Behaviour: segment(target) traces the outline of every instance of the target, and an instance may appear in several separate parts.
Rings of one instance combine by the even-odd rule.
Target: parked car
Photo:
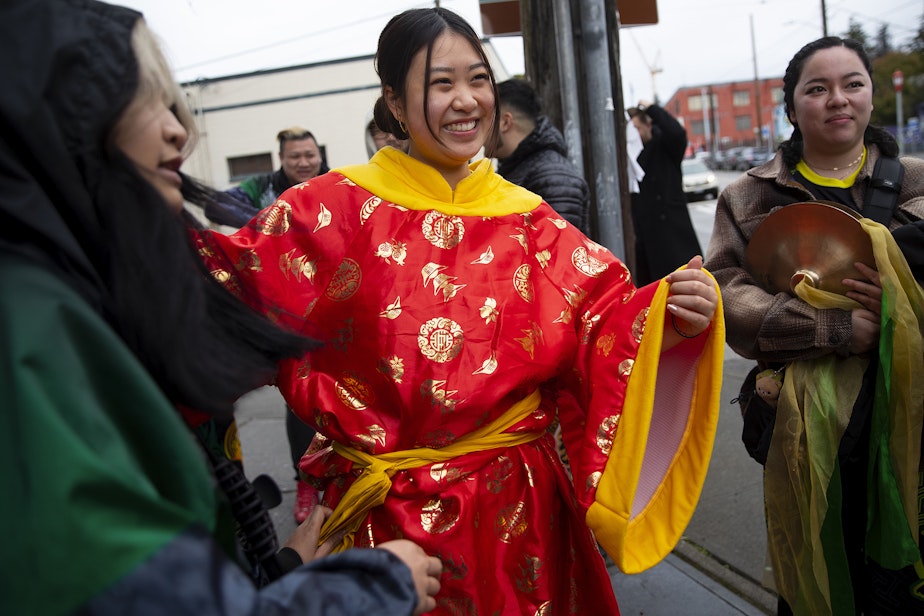
[[[738,170],[740,155],[745,148],[741,147],[733,147],[726,150],[721,165],[721,170]]]
[[[744,171],[763,164],[769,160],[772,156],[765,148],[747,147],[743,147],[736,157],[734,169]]]
[[[686,159],[682,161],[683,188],[688,202],[703,199],[717,198],[719,190],[715,174],[708,167],[704,161],[696,159]]]

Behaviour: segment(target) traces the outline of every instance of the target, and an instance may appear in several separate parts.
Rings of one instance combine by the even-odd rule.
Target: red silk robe
[[[650,566],[673,548],[695,507],[711,449],[718,387],[714,374],[706,374],[711,400],[697,399],[693,389],[702,352],[723,344],[711,333],[681,344],[658,366],[664,307],[652,308],[657,284],[636,290],[626,267],[605,249],[586,238],[538,197],[496,176],[487,160],[472,164],[472,174],[452,190],[435,170],[389,148],[365,165],[337,170],[292,188],[235,235],[211,238],[230,256],[242,281],[281,309],[272,316],[326,343],[306,358],[282,364],[277,384],[294,411],[321,435],[302,461],[302,471],[325,490],[324,503],[334,507],[357,474],[352,463],[326,446],[332,440],[370,454],[446,445],[499,417],[515,403],[539,389],[539,407],[509,431],[535,431],[541,436],[525,445],[472,452],[452,460],[396,473],[385,503],[369,511],[354,539],[359,548],[402,537],[415,541],[445,564],[435,614],[617,614],[618,610],[606,567],[587,523],[593,518],[598,539],[629,572]],[[627,430],[621,450],[613,444],[627,408],[630,377],[649,329],[655,347],[637,390],[638,419]],[[556,452],[551,432],[559,420],[574,480],[570,482]],[[657,555],[625,560],[621,554],[657,543]],[[600,498],[598,488],[605,477],[613,477],[612,498]],[[672,384],[669,394],[653,383],[664,375]],[[655,515],[638,527],[639,541],[631,529],[652,510]]]

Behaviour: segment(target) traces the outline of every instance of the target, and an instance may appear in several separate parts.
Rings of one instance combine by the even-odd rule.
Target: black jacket
[[[547,116],[541,116],[532,132],[523,140],[509,157],[499,160],[498,173],[510,181],[540,196],[555,210],[584,233],[589,235],[589,189],[581,175],[567,157],[567,151],[563,137],[556,127],[552,125]]]
[[[702,251],[691,222],[683,189],[681,165],[687,143],[686,132],[679,122],[660,106],[652,105],[646,109],[652,121],[652,136],[637,159],[646,174],[640,185],[640,193],[632,195],[632,216],[636,239],[636,264],[633,272],[636,284],[640,286],[661,278],[687,262]]]

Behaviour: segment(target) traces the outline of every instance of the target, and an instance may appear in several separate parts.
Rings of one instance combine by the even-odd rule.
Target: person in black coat
[[[589,206],[589,189],[581,174],[567,157],[567,149],[562,134],[541,111],[539,99],[532,87],[523,79],[513,79],[498,84],[500,118],[498,135],[495,142],[486,148],[486,155],[498,159],[498,173],[508,180],[540,196],[564,218],[586,234],[590,235]]]
[[[638,130],[644,146],[638,161],[645,173],[638,193],[633,193],[631,205],[636,241],[634,277],[636,285],[641,286],[662,278],[702,252],[690,218],[682,183],[681,163],[687,146],[686,131],[680,123],[659,105],[640,104],[627,110],[632,122]]]

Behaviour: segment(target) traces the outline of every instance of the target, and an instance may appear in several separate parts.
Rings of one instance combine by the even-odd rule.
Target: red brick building
[[[687,130],[691,151],[711,150],[713,145],[721,150],[737,146],[767,145],[768,139],[776,143],[788,137],[787,122],[782,118],[783,90],[782,77],[757,80],[739,81],[681,88],[662,106],[680,120]]]

